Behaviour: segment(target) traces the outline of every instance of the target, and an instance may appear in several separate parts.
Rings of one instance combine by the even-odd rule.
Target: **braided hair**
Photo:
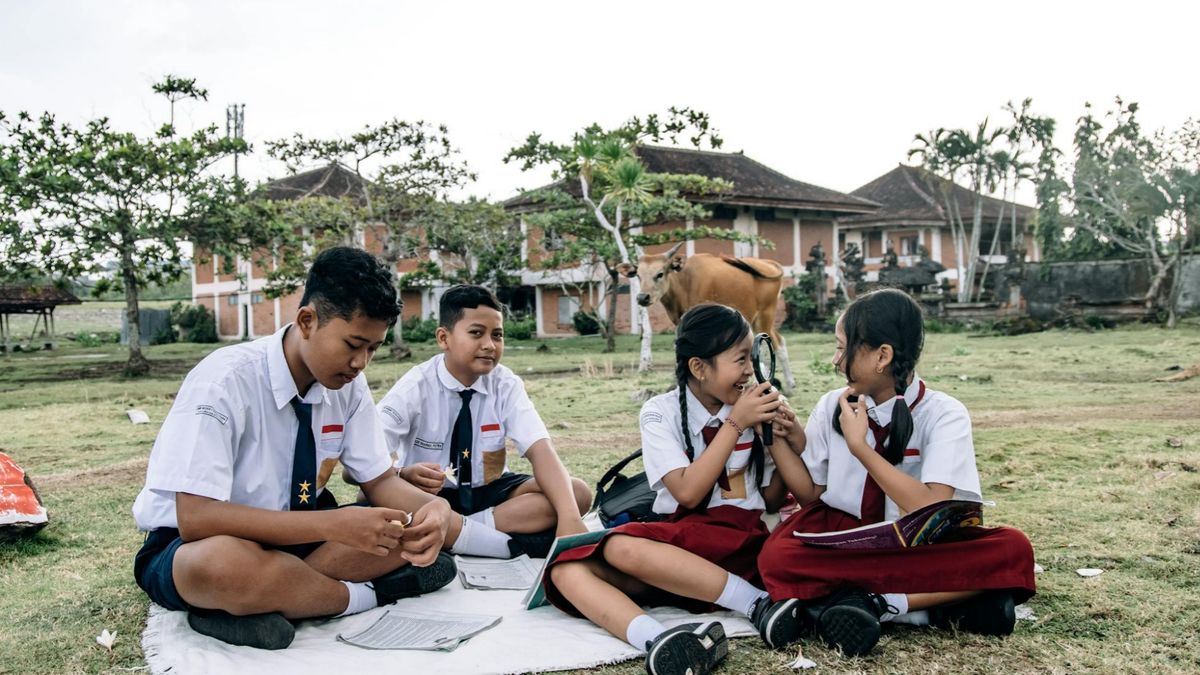
[[[689,461],[693,461],[695,453],[688,425],[687,399],[686,392],[690,375],[689,360],[694,357],[702,359],[712,365],[714,357],[729,349],[745,338],[750,333],[750,325],[740,312],[730,307],[714,303],[704,303],[692,307],[681,318],[676,332],[675,347],[676,356],[675,375],[678,387],[682,429],[686,455]],[[762,477],[765,462],[763,445],[759,441],[756,433],[750,460],[756,477]]]
[[[913,421],[908,402],[904,400],[904,393],[923,348],[923,318],[920,306],[905,292],[892,288],[884,288],[864,294],[851,303],[842,317],[846,338],[844,354],[844,369],[849,378],[853,359],[861,347],[877,348],[885,344],[892,346],[891,373],[897,397],[893,410],[888,443],[882,454],[893,466],[903,459],[905,448],[913,433]],[[833,427],[838,434],[843,434],[840,422],[840,409],[833,413]]]

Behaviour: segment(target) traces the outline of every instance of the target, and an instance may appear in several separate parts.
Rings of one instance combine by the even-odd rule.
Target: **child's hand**
[[[772,423],[774,437],[785,438],[794,451],[799,452],[805,447],[806,439],[803,425],[801,425],[795,413],[786,402],[782,402]]]
[[[405,527],[402,523],[409,522],[411,515],[403,511],[380,507],[338,509],[329,511],[334,520],[328,539],[377,556],[386,556],[398,545],[405,532]]]
[[[432,564],[443,546],[449,524],[448,516],[453,515],[444,499],[433,499],[413,514],[412,523],[403,530],[402,557],[415,566],[422,567]]]
[[[860,395],[855,403],[849,402],[849,397],[857,394],[852,388],[847,388],[839,397],[839,420],[843,435],[851,452],[857,456],[861,447],[867,447],[865,440],[869,425],[866,400]]]
[[[742,429],[770,421],[775,415],[780,405],[780,393],[776,390],[771,388],[771,383],[765,382],[744,390],[728,416]],[[768,388],[772,390],[767,393]]]
[[[436,495],[443,487],[446,475],[439,463],[416,463],[400,470],[400,477],[424,492]]]

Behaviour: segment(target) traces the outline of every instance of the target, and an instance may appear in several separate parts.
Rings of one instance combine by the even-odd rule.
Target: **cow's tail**
[[[783,275],[783,270],[779,267],[775,267],[775,272],[769,275],[742,259],[722,255],[722,259],[727,263],[752,275],[759,278],[771,280],[781,279]]]

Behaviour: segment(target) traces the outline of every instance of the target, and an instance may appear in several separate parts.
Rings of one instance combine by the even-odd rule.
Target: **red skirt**
[[[550,571],[555,565],[594,558],[603,560],[603,547],[611,535],[620,534],[669,544],[690,552],[756,585],[761,585],[757,563],[758,555],[770,534],[761,520],[762,510],[749,510],[722,504],[700,513],[680,511],[664,521],[649,523],[627,523],[612,530],[596,544],[583,546],[564,552],[548,566],[543,580],[548,601],[563,611],[576,616],[582,616],[554,585]],[[640,604],[652,606],[667,605],[677,606],[695,612],[712,611],[712,603],[678,596],[662,591],[636,599]]]
[[[759,568],[766,588],[772,599],[796,598],[806,600],[822,597],[841,587],[854,586],[876,593],[914,593],[1004,589],[1012,594],[1016,603],[1024,602],[1035,593],[1033,549],[1027,537],[1021,531],[1007,527],[965,527],[954,541],[907,548],[880,550],[840,550],[805,546],[792,532],[829,532],[857,527],[867,524],[818,500],[807,505],[776,528],[764,546],[759,559]]]

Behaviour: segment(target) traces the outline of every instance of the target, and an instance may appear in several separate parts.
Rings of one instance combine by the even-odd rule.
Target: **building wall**
[[[793,247],[794,233],[794,223],[790,221],[773,220],[773,221],[758,221],[758,233],[761,238],[771,241],[774,245],[774,249],[769,249],[760,245],[758,257],[773,259],[786,267],[795,264]],[[826,248],[827,256],[830,249]]]
[[[194,253],[194,259],[200,261],[193,264],[195,272],[194,280],[194,284],[203,284],[212,283],[214,279],[214,269],[213,262],[208,256],[207,251],[197,250]]]
[[[715,255],[734,255],[734,242],[726,240],[703,239],[699,239],[694,242],[694,247],[695,253],[707,253]],[[711,219],[706,221],[697,221],[696,226],[705,226],[724,229],[734,229],[733,220],[727,219]]]
[[[275,302],[260,292],[252,293],[252,299],[259,300],[251,304],[250,309],[252,320],[253,336],[263,336],[272,334],[276,329]]]
[[[401,290],[401,298],[403,302],[402,319],[410,319],[415,317],[423,319],[429,315],[429,311],[425,311],[423,303],[423,293],[418,290]]]
[[[230,296],[236,298],[238,294],[226,292],[219,295],[216,301],[220,304],[218,318],[218,334],[221,336],[228,336],[235,337],[239,335],[239,321],[238,314],[241,308],[237,305],[230,305],[229,300]]]
[[[800,224],[801,261],[799,267],[803,267],[804,262],[808,259],[808,253],[819,241],[825,253],[826,260],[832,265],[833,253],[835,249],[833,238],[833,225],[831,220],[806,220],[802,218]]]

